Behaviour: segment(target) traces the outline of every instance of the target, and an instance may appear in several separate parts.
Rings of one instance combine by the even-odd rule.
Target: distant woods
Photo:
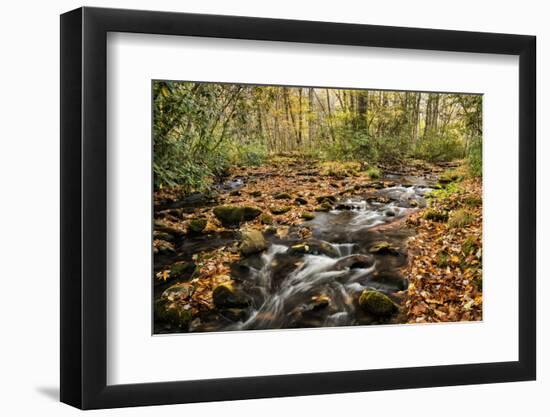
[[[233,165],[260,165],[269,157],[288,153],[318,160],[359,161],[367,164],[386,163],[397,163],[405,158],[414,158],[432,161],[444,161],[467,157],[473,175],[481,175],[482,97],[477,95],[290,87],[155,81],[153,85],[153,108],[154,170],[156,187],[178,185],[189,191],[205,189]]]

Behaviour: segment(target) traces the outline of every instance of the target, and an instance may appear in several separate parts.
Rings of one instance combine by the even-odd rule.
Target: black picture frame
[[[531,36],[272,19],[96,8],[84,7],[61,15],[61,356],[61,401],[79,408],[88,409],[336,393],[534,380],[536,376],[536,148],[535,142],[536,74],[536,38]],[[265,376],[107,386],[107,303],[107,179],[106,42],[108,32],[120,32],[328,44],[514,55],[519,56],[519,304],[519,361],[507,362]]]

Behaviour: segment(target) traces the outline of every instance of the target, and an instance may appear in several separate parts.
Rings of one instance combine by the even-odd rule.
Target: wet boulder
[[[372,290],[364,290],[361,294],[359,298],[359,306],[364,310],[369,313],[373,314],[377,316],[388,316],[394,313],[397,309],[397,307],[391,299],[386,295],[381,292]]]
[[[261,231],[250,229],[252,230],[245,230],[241,232],[241,243],[239,248],[242,255],[246,256],[264,251],[267,247],[267,243]]]
[[[384,242],[379,242],[373,245],[369,248],[369,252],[373,254],[382,255],[392,255],[394,256],[399,255],[399,251],[396,247],[392,246],[389,242],[383,241]]]
[[[374,259],[372,256],[359,254],[354,254],[356,255],[351,255],[341,259],[333,266],[333,270],[343,270],[347,268],[352,269],[366,268],[370,268],[374,263]]]
[[[227,281],[220,284],[214,288],[212,296],[214,304],[218,309],[235,308],[245,308],[249,306],[250,302],[249,298],[242,289],[237,287],[234,281]]]
[[[391,209],[386,209],[388,210],[385,210],[384,214],[386,215],[384,216],[390,217],[394,217],[396,216],[396,212],[395,211]]]
[[[306,254],[311,255],[322,255],[334,258],[340,257],[338,250],[333,247],[330,243],[320,240],[311,239],[304,242],[293,245],[287,249],[287,254],[292,255],[302,255]]]
[[[294,201],[296,205],[307,205],[308,203],[308,201],[304,198],[300,197],[296,197]]]
[[[214,207],[213,212],[217,219],[221,222],[224,227],[234,227],[239,225],[244,222],[252,220],[259,216],[262,212],[259,208],[250,206],[219,206],[215,208]]]

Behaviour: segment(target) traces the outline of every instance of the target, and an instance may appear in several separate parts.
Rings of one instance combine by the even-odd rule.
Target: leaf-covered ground
[[[411,215],[406,222],[416,229],[416,234],[408,241],[409,263],[404,274],[409,278],[408,298],[405,304],[407,309],[408,321],[414,323],[482,320],[482,192],[480,179],[467,179],[449,186],[450,191],[434,192],[435,196],[430,202],[431,207]]]

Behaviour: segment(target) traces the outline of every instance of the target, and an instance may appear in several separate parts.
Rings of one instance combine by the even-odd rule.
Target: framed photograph
[[[61,15],[61,402],[86,409],[534,380],[536,376],[535,40],[532,36],[84,7]]]

